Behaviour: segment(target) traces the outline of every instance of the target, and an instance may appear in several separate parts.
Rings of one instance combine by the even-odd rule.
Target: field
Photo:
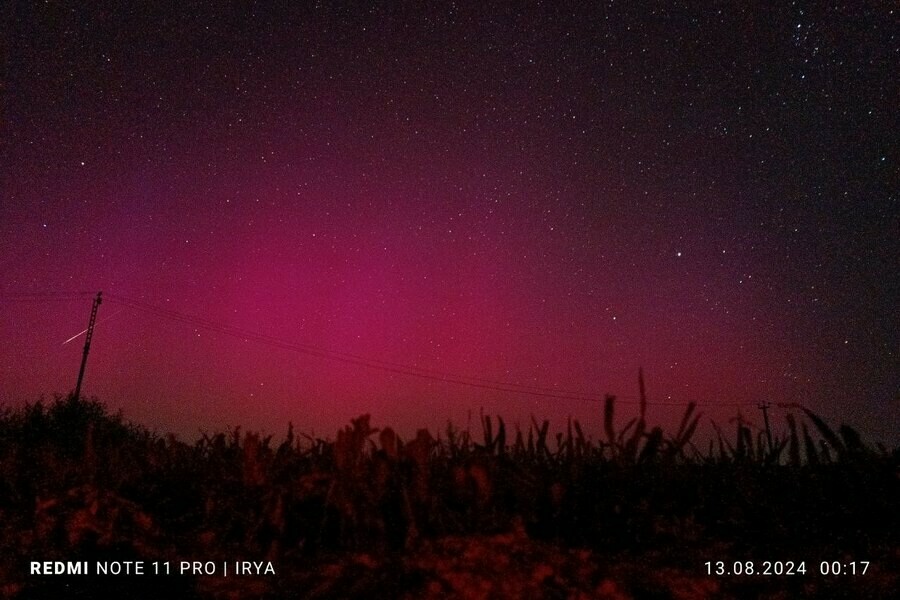
[[[92,598],[100,591],[128,598],[675,598],[888,598],[900,585],[900,476],[900,451],[868,446],[848,425],[834,429],[802,406],[775,428],[773,440],[738,421],[701,449],[691,443],[702,418],[691,405],[674,433],[648,426],[643,403],[639,417],[618,426],[613,398],[606,399],[602,431],[585,431],[577,421],[566,422],[557,433],[547,421],[534,420],[526,430],[508,428],[502,419],[482,414],[479,431],[421,431],[408,441],[361,415],[330,440],[313,439],[290,426],[282,440],[239,430],[205,435],[193,444],[157,435],[108,412],[98,400],[59,399],[0,412],[0,596],[23,598]],[[88,575],[31,574],[32,562],[88,562]],[[98,562],[113,568],[142,564],[144,574],[97,575]]]

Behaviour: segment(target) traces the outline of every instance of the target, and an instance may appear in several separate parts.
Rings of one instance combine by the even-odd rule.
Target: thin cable
[[[313,352],[320,352],[337,357],[355,360],[359,360],[374,364],[432,375],[437,377],[462,379],[485,384],[573,396],[584,396],[593,397],[597,395],[589,392],[568,390],[550,387],[506,382],[489,379],[467,376],[461,376],[443,371],[376,359],[349,353],[326,349],[298,342],[293,342],[294,346],[302,347]],[[222,325],[201,318],[188,315],[115,294],[108,294],[108,297],[141,306],[149,310],[163,311],[168,316],[182,318],[194,319],[210,326],[227,327],[235,331],[259,338],[263,338],[280,343],[280,339],[255,332],[251,332],[234,326]],[[637,399],[637,396],[622,396],[622,398]]]
[[[574,400],[596,402],[602,402],[600,398],[595,397],[567,395],[518,389],[474,382],[455,377],[444,377],[422,373],[413,370],[382,365],[367,360],[337,356],[321,350],[315,350],[296,344],[235,328],[210,323],[205,320],[181,315],[164,314],[170,311],[155,311],[125,302],[117,297],[114,302],[139,310],[226,335],[308,355],[355,365],[386,372],[430,380],[507,393],[514,393],[565,400]]]
[[[0,293],[0,301],[7,302],[37,302],[60,301],[68,301],[80,299],[91,296],[95,296],[96,292],[68,292],[64,293],[44,292],[34,292],[26,293],[15,292],[11,293]]]
[[[237,338],[321,358],[417,378],[512,394],[518,394],[562,400],[584,401],[598,403],[606,399],[586,394],[561,392],[550,388],[479,379],[366,358],[346,353],[327,350],[306,344],[286,341],[240,328],[219,323],[198,317],[163,308],[141,301],[115,294],[107,294],[106,299],[116,303],[139,311]],[[654,406],[687,406],[686,402],[652,401]],[[714,406],[743,406],[751,403],[721,403]],[[615,398],[621,404],[638,404],[638,401],[620,400],[621,396]]]

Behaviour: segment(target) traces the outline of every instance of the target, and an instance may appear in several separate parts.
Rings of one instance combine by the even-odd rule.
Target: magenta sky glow
[[[636,396],[638,367],[643,367],[652,402],[696,402],[722,425],[739,412],[760,423],[756,402],[801,402],[835,421],[847,420],[875,439],[898,442],[898,242],[896,112],[891,82],[896,63],[888,9],[780,8],[756,12],[730,5],[659,8],[557,6],[421,8],[416,2],[383,9],[339,3],[329,7],[254,8],[216,3],[145,9],[102,3],[17,6],[4,29],[11,31],[3,105],[0,228],[0,401],[13,405],[73,389],[84,338],[61,345],[85,327],[93,293],[105,291],[84,389],[143,425],[184,435],[236,425],[282,434],[288,422],[326,436],[361,412],[403,431],[465,420],[483,410],[526,425],[531,414],[562,425],[569,414],[599,432],[601,404],[503,393],[371,369],[247,340],[128,306],[124,298],[295,344],[449,374],[592,395]],[[684,407],[655,406],[650,416],[669,426]]]

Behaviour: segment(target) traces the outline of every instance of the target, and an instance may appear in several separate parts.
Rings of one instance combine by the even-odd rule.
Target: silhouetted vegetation
[[[167,561],[269,560],[279,569],[276,578],[179,577],[75,583],[79,585],[117,585],[131,596],[171,594],[211,597],[278,597],[301,590],[306,597],[368,597],[371,586],[387,586],[389,597],[464,595],[466,585],[499,585],[494,594],[561,597],[583,594],[614,597],[712,597],[719,593],[756,593],[806,585],[804,594],[860,593],[873,598],[897,583],[900,452],[866,446],[858,433],[845,424],[836,431],[802,406],[771,443],[739,420],[732,436],[721,430],[703,452],[691,443],[701,416],[689,405],[674,436],[647,424],[644,404],[638,417],[617,428],[614,398],[607,398],[600,437],[594,440],[575,419],[560,432],[551,432],[549,422],[533,420],[527,430],[509,429],[503,419],[482,415],[478,435],[449,426],[438,438],[425,429],[406,441],[389,428],[374,429],[367,414],[354,420],[331,441],[298,434],[291,425],[283,441],[240,430],[204,436],[192,444],[153,434],[110,413],[97,400],[58,399],[0,413],[0,593],[35,598],[58,592],[59,578],[27,577],[25,561],[96,559]],[[796,578],[716,579],[705,574],[704,561],[806,561],[811,574]],[[492,553],[516,554],[526,565],[520,588],[512,589],[509,573],[468,580],[449,575],[464,570],[460,556],[481,556],[475,569],[491,568]],[[872,560],[868,576],[837,580],[817,574],[821,560]],[[679,596],[669,588],[680,577],[695,587],[695,595]],[[547,567],[543,577],[533,579],[534,569]]]

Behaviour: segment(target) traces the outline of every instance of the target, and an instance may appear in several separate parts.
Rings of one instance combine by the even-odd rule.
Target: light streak
[[[62,343],[63,346],[83,335],[87,332],[87,328],[82,331],[74,335]],[[98,323],[107,321],[111,319],[115,316],[122,312],[122,308],[104,319],[98,319],[95,324],[95,328]]]

